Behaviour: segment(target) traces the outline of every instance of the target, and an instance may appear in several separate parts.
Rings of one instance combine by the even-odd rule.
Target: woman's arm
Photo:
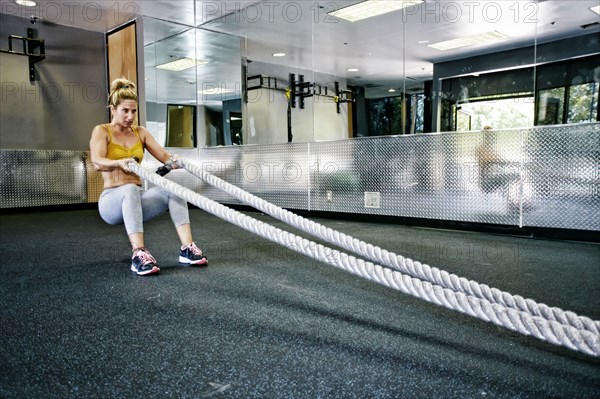
[[[146,128],[140,126],[138,129],[143,142],[145,147],[153,157],[164,164],[171,161],[172,155],[165,150],[154,138]]]

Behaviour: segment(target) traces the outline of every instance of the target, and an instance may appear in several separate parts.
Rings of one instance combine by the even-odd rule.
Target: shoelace
[[[202,251],[196,246],[194,242],[193,242],[187,246],[192,252],[193,254],[198,255],[202,255]]]
[[[144,249],[140,249],[136,252],[135,256],[139,257],[141,260],[143,265],[145,265],[151,263],[156,263],[156,261],[154,257],[148,252]]]

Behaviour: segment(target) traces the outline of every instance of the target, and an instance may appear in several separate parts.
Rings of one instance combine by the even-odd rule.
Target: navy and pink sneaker
[[[131,271],[138,275],[143,276],[151,274],[158,273],[160,270],[155,259],[146,248],[140,247],[133,250],[132,258]]]
[[[209,264],[207,258],[203,255],[202,251],[198,248],[194,242],[193,242],[186,246],[182,246],[180,250],[179,261],[180,263],[195,266],[200,266]]]

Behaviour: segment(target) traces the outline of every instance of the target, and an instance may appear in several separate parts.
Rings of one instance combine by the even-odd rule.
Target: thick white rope
[[[231,184],[213,175],[207,173],[190,161],[185,159],[177,161],[191,173],[213,186],[223,191],[246,204],[290,225],[300,230],[371,260],[393,269],[433,284],[508,307],[529,313],[534,316],[540,317],[582,330],[586,330],[600,335],[600,321],[595,321],[585,316],[580,316],[573,312],[550,306],[482,284],[476,282],[402,256],[365,242],[302,217],[266,201]]]
[[[349,255],[313,242],[257,220],[202,196],[191,190],[159,176],[131,161],[128,165],[130,169],[141,177],[216,216],[262,237],[310,257],[407,294],[441,306],[461,312],[524,334],[594,356],[600,356],[600,335],[584,331],[517,310],[445,288],[403,274],[397,271],[359,259]]]

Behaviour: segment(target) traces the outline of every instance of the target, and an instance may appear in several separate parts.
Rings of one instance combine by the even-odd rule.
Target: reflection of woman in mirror
[[[156,273],[160,270],[155,259],[145,247],[143,223],[163,213],[168,210],[182,245],[179,254],[179,262],[192,265],[207,265],[207,260],[192,239],[187,202],[156,186],[146,190],[142,190],[140,177],[129,170],[128,164],[133,161],[140,163],[146,150],[159,161],[165,163],[170,162],[177,168],[176,159],[161,146],[145,128],[134,124],[137,110],[137,94],[135,84],[125,79],[117,79],[110,85],[109,104],[112,120],[109,124],[98,125],[93,129],[90,145],[91,160],[97,170],[103,173],[104,189],[98,201],[100,216],[109,224],[124,224],[132,247],[132,257],[131,270],[140,276]]]
[[[493,192],[500,188],[507,183],[507,174],[503,173],[502,168],[504,161],[496,149],[496,138],[491,126],[487,125],[483,127],[483,139],[482,144],[478,147],[476,151],[479,167],[480,186],[484,192],[488,193]]]

